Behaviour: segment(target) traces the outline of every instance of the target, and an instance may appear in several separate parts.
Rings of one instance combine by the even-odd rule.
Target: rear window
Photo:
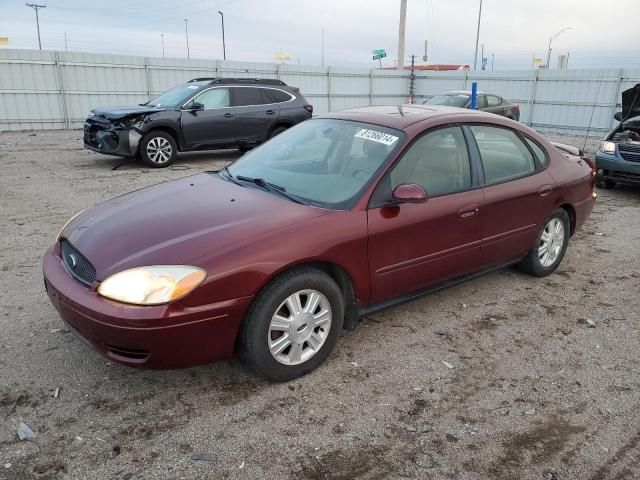
[[[527,143],[531,148],[536,158],[540,164],[546,167],[548,165],[549,161],[548,157],[544,149],[534,141],[528,137],[524,136]]]
[[[499,97],[492,95],[487,95],[487,106],[490,107],[494,107],[498,106],[502,103],[502,99]]]
[[[469,100],[469,96],[465,94],[446,94],[444,95],[436,95],[426,102],[426,104],[433,105],[439,105],[457,107],[464,107]]]
[[[233,106],[242,106],[261,105],[266,103],[262,95],[262,89],[254,87],[233,87]]]
[[[263,89],[263,91],[272,103],[281,103],[286,102],[292,99],[291,95],[283,91],[274,89]]]

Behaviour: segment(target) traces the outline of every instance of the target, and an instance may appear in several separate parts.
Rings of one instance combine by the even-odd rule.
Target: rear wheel
[[[265,378],[275,381],[288,381],[308,373],[324,362],[334,348],[343,325],[344,315],[344,303],[340,289],[330,276],[319,270],[304,267],[293,270],[273,280],[258,296],[241,328],[238,347],[241,358],[248,366]]]
[[[177,146],[175,141],[171,135],[163,131],[155,130],[146,134],[141,141],[139,153],[143,163],[149,167],[154,168],[160,168],[169,166],[174,162],[177,156]]]
[[[596,185],[598,188],[605,189],[611,189],[615,187],[617,183],[613,180],[608,179],[596,178]]]
[[[284,126],[278,126],[272,131],[269,137],[270,138],[272,138],[287,130],[288,127]]]
[[[546,220],[539,234],[534,248],[530,251],[522,262],[518,265],[521,270],[529,274],[540,277],[546,276],[552,273],[560,264],[565,254],[568,243],[570,232],[570,220],[567,212],[563,209],[558,209]]]

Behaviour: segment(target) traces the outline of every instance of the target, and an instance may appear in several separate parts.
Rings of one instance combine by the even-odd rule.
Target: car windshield
[[[228,168],[227,172],[237,178],[256,178],[285,189],[286,193],[313,205],[335,209],[350,209],[363,190],[368,185],[390,156],[401,143],[405,134],[401,131],[367,123],[330,119],[316,119],[306,121],[284,132],[257,148],[250,151]]]
[[[177,108],[184,104],[186,100],[196,93],[202,90],[206,86],[196,83],[190,83],[188,84],[180,85],[171,89],[150,101],[146,104],[151,107],[158,107]]]
[[[457,107],[464,107],[467,103],[469,99],[469,96],[465,94],[447,94],[443,95],[438,95],[433,97],[425,103],[432,105],[439,105]]]

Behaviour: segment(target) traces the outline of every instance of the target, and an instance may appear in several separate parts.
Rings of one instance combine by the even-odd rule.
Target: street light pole
[[[188,19],[184,18],[185,26],[186,43],[187,51],[187,57],[189,60],[190,56],[189,45],[188,26]]]
[[[38,10],[41,8],[46,8],[46,5],[42,5],[36,4],[26,3],[26,6],[33,8],[35,10],[37,27],[38,42],[39,46],[39,50],[42,50],[40,32],[39,23],[39,19]]]
[[[224,19],[224,15],[222,11],[218,11],[218,12],[221,16],[222,32],[223,52],[223,60],[226,60],[226,53],[225,36]]]
[[[477,66],[477,57],[479,40],[479,36],[481,20],[482,4],[482,0],[480,0],[478,19],[477,26],[477,30],[475,47],[474,62],[474,70],[476,70]]]
[[[162,50],[162,56],[164,59],[165,55],[164,38],[164,34],[161,34]]]
[[[550,64],[551,50],[552,52],[551,45],[552,41],[555,39],[565,31],[572,29],[572,27],[566,27],[561,30],[557,33],[549,38],[549,44],[548,49],[547,60],[546,65],[547,69],[550,69]]]

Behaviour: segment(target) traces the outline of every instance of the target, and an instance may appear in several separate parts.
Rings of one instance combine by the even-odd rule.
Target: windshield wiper
[[[306,202],[294,195],[287,193],[285,187],[275,184],[268,182],[262,178],[246,177],[247,176],[238,175],[236,178],[239,180],[249,182],[263,188],[268,191],[272,193],[276,193],[297,203],[305,205],[308,205],[308,202]]]
[[[241,185],[235,178],[228,169],[228,166],[226,166],[220,171],[223,173],[224,173],[225,178],[237,185]]]

